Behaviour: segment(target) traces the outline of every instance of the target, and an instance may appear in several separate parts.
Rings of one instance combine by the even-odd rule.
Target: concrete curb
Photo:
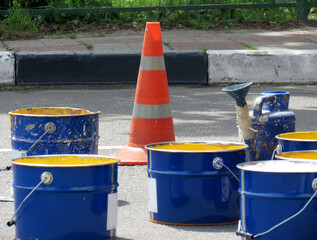
[[[233,51],[229,50],[224,50],[220,51],[207,51],[208,59],[208,84],[223,83],[247,82],[251,81],[259,83],[301,83],[299,84],[313,83],[317,82],[317,50],[288,50],[272,51],[250,50],[237,50]]]
[[[141,52],[137,51],[125,52],[115,51],[104,51],[100,52],[22,52],[16,53],[16,81],[17,85],[40,85],[63,84],[115,84],[136,83],[137,81]],[[166,68],[169,83],[190,83],[207,84],[207,59],[204,51],[168,51],[164,53],[165,58]]]
[[[15,58],[13,53],[11,52],[0,52],[0,84],[5,85],[14,85],[15,83]]]
[[[285,50],[273,51],[251,50],[220,50],[214,51],[210,50],[206,53],[202,51],[164,51],[168,80],[169,84],[202,84],[235,83],[252,81],[259,83],[305,84],[317,82],[317,50]],[[39,85],[72,84],[135,84],[137,80],[141,51],[119,51],[81,52],[61,51],[59,52],[20,52],[16,53],[8,52],[0,52],[0,85]]]

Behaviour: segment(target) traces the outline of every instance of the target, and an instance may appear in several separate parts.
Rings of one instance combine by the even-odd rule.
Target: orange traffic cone
[[[160,22],[148,22],[146,25],[141,59],[138,78],[131,126],[129,142],[116,156],[121,160],[119,165],[143,165],[147,164],[147,154],[144,146],[151,143],[169,141],[175,141],[175,137],[169,95],[167,79],[163,51],[160,26]]]

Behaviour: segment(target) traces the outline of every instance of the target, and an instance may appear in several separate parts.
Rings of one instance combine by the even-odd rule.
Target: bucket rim
[[[184,153],[203,153],[201,152],[207,153],[226,152],[233,152],[243,150],[245,150],[250,147],[247,144],[235,142],[217,141],[168,141],[166,142],[162,142],[152,143],[144,146],[148,150],[162,152]],[[158,145],[177,144],[185,144],[183,143],[197,144],[201,143],[206,145],[217,144],[230,145],[237,146],[241,146],[241,148],[237,149],[217,150],[202,150],[198,151],[191,150],[187,150],[167,149],[161,149],[153,148],[154,145]]]
[[[295,151],[283,152],[279,154],[276,154],[275,157],[280,160],[284,160],[299,161],[310,161],[317,162],[317,156],[316,159],[297,158],[291,157],[284,157],[279,155],[288,154],[301,154],[316,153],[317,155],[317,150],[303,150],[301,151]]]
[[[307,139],[293,138],[289,138],[285,137],[285,135],[289,135],[302,134],[306,134],[313,133],[317,134],[317,131],[304,131],[302,132],[293,132],[283,133],[276,136],[276,139],[281,140],[285,140],[293,142],[299,141],[300,142],[317,142],[317,139]]]
[[[281,174],[302,173],[300,174],[307,173],[317,173],[317,162],[313,160],[314,161],[304,160],[306,159],[299,161],[293,159],[291,160],[272,160],[258,161],[246,162],[237,164],[237,166],[236,167],[242,171],[254,172],[267,173]],[[273,170],[264,170],[260,168],[258,169],[247,169],[247,166],[259,164],[264,164],[267,163],[274,163],[278,164],[282,163],[282,164],[286,163],[290,163],[299,164],[308,163],[316,166],[314,169],[314,170],[310,168],[305,169],[305,171],[297,169],[295,169],[295,168],[288,171],[277,171],[276,169],[272,168],[271,169]]]
[[[101,111],[93,112],[90,111],[82,108],[63,107],[31,107],[29,108],[25,108],[17,109],[8,113],[11,116],[19,116],[38,117],[49,117],[53,118],[60,117],[70,117],[83,116],[92,115],[101,114]],[[55,115],[39,114],[31,114],[19,113],[16,111],[27,110],[31,110],[33,109],[64,109],[82,111],[86,111],[86,113],[80,114],[59,115]]]
[[[81,167],[91,167],[118,164],[121,160],[115,157],[103,155],[89,154],[53,154],[51,155],[38,155],[28,156],[23,158],[19,158],[12,160],[12,164],[14,165],[30,167],[35,167],[60,168]],[[19,160],[23,159],[44,158],[53,158],[56,157],[81,157],[79,158],[92,157],[105,158],[115,160],[114,162],[110,162],[91,164],[71,164],[67,165],[49,164],[28,163],[20,162],[16,162]]]

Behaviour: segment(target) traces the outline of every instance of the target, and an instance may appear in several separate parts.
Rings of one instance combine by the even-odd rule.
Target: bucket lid
[[[292,132],[280,134],[276,136],[277,139],[282,140],[292,141],[309,142],[316,142],[317,140],[317,133],[316,131],[313,131],[309,132]]]
[[[241,169],[241,170],[257,172],[278,173],[309,173],[307,172],[313,173],[317,172],[317,162],[311,161],[298,161],[278,160],[272,160],[268,161],[257,161],[245,163],[241,163],[237,165],[237,168]]]
[[[100,111],[96,112],[91,112],[87,110],[79,108],[59,107],[41,107],[37,108],[31,108],[19,109],[8,113],[9,115],[18,116],[47,117],[67,117],[72,116],[70,117],[76,116],[91,115],[98,114],[102,113]]]
[[[248,145],[241,143],[227,142],[223,142],[210,141],[206,142],[165,142],[153,143],[145,146],[146,149],[154,151],[169,152],[183,152],[189,153],[212,152],[230,152],[247,149]]]
[[[119,163],[119,159],[113,157],[97,155],[87,155],[83,154],[75,155],[68,154],[70,155],[41,155],[31,156],[23,158],[19,158],[12,161],[13,164],[16,165],[36,167],[85,167],[90,166],[109,165]]]

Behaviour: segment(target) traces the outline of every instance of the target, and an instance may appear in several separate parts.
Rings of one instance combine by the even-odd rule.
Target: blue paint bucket
[[[246,161],[246,153],[247,145],[236,143],[212,142],[167,142],[163,143],[154,143],[146,146],[148,157],[148,183],[149,203],[150,221],[157,223],[179,225],[198,225],[229,224],[235,222],[239,219],[239,205],[238,182],[232,174],[226,169],[214,165],[216,160],[220,160],[234,173],[239,175],[239,171],[236,167],[237,164]]]
[[[110,239],[115,239],[116,234],[117,202],[117,189],[118,159],[94,155],[42,155],[17,159],[13,161],[13,182],[15,209],[18,210],[20,204],[24,201],[20,208],[10,223],[16,225],[16,238],[24,240],[29,239],[66,240],[80,240],[87,239],[91,240]],[[40,182],[46,177],[45,181],[40,184]],[[30,192],[35,189],[34,193]],[[27,198],[30,193],[32,194]]]
[[[11,133],[12,155],[13,160],[14,159],[27,156],[38,155],[65,154],[98,154],[99,124],[99,116],[100,112],[90,112],[84,109],[68,108],[29,108],[27,109],[21,109],[9,113],[11,122]]]
[[[243,236],[243,239],[277,240],[286,239],[298,240],[307,239],[312,239],[312,236],[317,236],[317,200],[316,196],[317,184],[317,162],[311,161],[264,161],[243,163],[236,166],[241,170],[239,191],[241,196],[240,202],[241,216],[240,228],[238,229],[237,234]]]
[[[281,153],[282,152],[298,151],[305,150],[317,150],[317,132],[294,132],[290,133],[286,133],[277,135],[276,137],[278,141],[278,147]]]

